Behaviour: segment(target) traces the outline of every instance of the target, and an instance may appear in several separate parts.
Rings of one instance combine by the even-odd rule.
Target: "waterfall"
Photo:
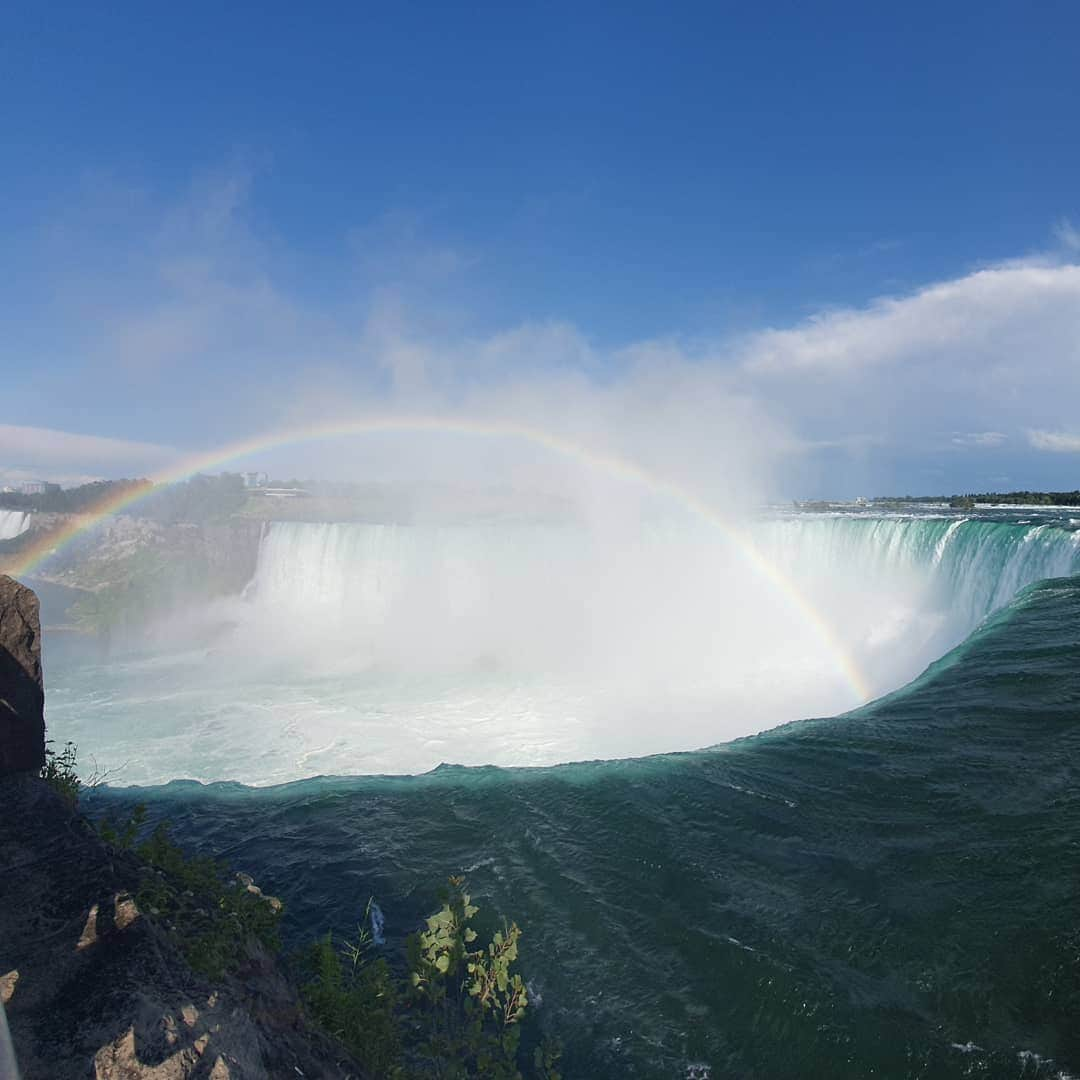
[[[1028,584],[1080,571],[1080,534],[1067,517],[1025,521],[1012,518],[791,516],[761,520],[749,526],[766,572],[726,532],[696,520],[580,524],[486,523],[448,526],[273,522],[262,531],[254,577],[244,595],[213,602],[213,647],[197,634],[195,646],[86,669],[52,695],[50,714],[106,760],[132,762],[124,778],[134,783],[181,776],[265,783],[324,773],[420,773],[441,763],[527,765],[651,754],[708,746],[804,717],[834,715],[910,682]]]
[[[790,688],[836,666],[836,653],[848,658],[874,694],[899,686],[964,638],[986,617],[1030,583],[1080,569],[1080,533],[1057,525],[940,517],[877,518],[790,516],[758,523],[753,536],[758,549],[804,597],[804,612],[793,611],[783,591],[751,573],[720,534],[697,524],[681,529],[653,527],[613,538],[579,526],[483,525],[435,527],[382,525],[274,523],[262,537],[252,603],[261,624],[283,626],[291,644],[313,639],[321,656],[333,651],[361,662],[398,664],[411,670],[497,664],[546,672],[573,668],[622,687],[635,683],[755,685],[755,695]]]
[[[900,578],[916,578],[931,599],[948,608],[957,627],[966,635],[986,616],[1009,602],[1021,589],[1037,581],[1080,572],[1080,531],[1057,524],[943,517],[865,518],[836,515],[828,517],[798,517],[765,524],[759,539],[762,549],[798,580],[826,579],[830,584],[842,579],[873,586]]]
[[[32,514],[24,511],[4,509],[0,508],[0,541],[12,539],[18,536],[29,528]]]
[[[581,535],[564,528],[519,526],[423,527],[384,525],[274,523],[262,538],[252,594],[261,617],[286,617],[297,631],[347,640],[357,654],[366,650],[421,666],[437,654],[443,664],[482,662],[497,654],[519,660],[545,661],[544,635],[555,634],[556,621],[565,615],[567,592],[552,592],[553,579],[580,583],[591,555]]]

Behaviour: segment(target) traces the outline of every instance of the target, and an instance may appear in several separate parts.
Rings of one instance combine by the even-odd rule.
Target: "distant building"
[[[29,480],[21,483],[19,489],[22,494],[27,495],[39,495],[60,491],[61,487],[59,484],[40,480]]]
[[[246,472],[242,474],[244,487],[248,489],[266,488],[268,481],[268,475],[264,472]]]

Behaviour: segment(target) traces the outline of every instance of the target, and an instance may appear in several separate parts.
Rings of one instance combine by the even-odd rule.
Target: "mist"
[[[253,577],[239,594],[176,604],[130,635],[114,634],[106,657],[53,668],[52,717],[127,782],[156,782],[178,776],[262,784],[324,773],[415,773],[446,763],[528,766],[698,749],[807,716],[835,714],[902,685],[967,634],[1026,582],[1067,569],[1076,545],[1049,556],[1034,543],[1017,549],[1028,559],[1005,576],[974,548],[950,555],[963,519],[873,521],[748,508],[734,499],[705,515],[681,495],[577,461],[544,464],[530,448],[498,455],[500,485],[487,490],[481,467],[458,477],[453,499],[417,475],[399,520],[306,520],[294,509],[262,524]],[[450,435],[392,435],[433,453]],[[503,486],[506,468],[542,488]],[[452,439],[484,442],[489,436],[453,435]]]
[[[44,277],[55,318],[34,324],[50,349],[84,354],[47,426],[0,427],[6,477],[83,478],[249,470],[300,480],[317,496],[334,484],[367,485],[368,495],[260,505],[247,579],[223,595],[177,589],[136,629],[111,635],[107,662],[57,674],[73,695],[65,721],[134,780],[182,775],[262,783],[322,772],[418,772],[444,761],[522,765],[695,749],[806,716],[835,714],[902,685],[1003,601],[944,578],[926,552],[897,557],[908,541],[879,534],[851,546],[775,509],[793,496],[874,494],[883,477],[931,491],[954,480],[987,490],[997,478],[1065,459],[1075,443],[1063,380],[1074,380],[1079,273],[1072,248],[982,267],[858,307],[824,308],[780,328],[737,318],[696,332],[602,339],[557,316],[506,311],[491,283],[500,270],[422,227],[358,229],[334,257],[295,250],[257,224],[253,173],[237,167],[198,179],[181,198],[132,197],[104,183],[59,214]],[[107,524],[68,556],[91,561],[144,541]],[[85,685],[107,685],[105,713],[86,701]],[[11,408],[37,397],[13,384]],[[69,431],[91,414],[99,430]],[[382,430],[339,434],[377,420]]]
[[[969,632],[993,605],[983,597],[958,614],[955,591],[924,557],[899,557],[894,540],[850,545],[771,504],[800,445],[799,437],[727,370],[660,344],[641,346],[579,369],[530,363],[538,339],[567,350],[566,331],[551,329],[477,348],[438,348],[403,336],[381,339],[381,387],[362,393],[330,378],[309,380],[276,429],[264,422],[249,439],[262,447],[242,455],[195,451],[215,467],[302,478],[315,497],[261,503],[262,524],[251,579],[232,595],[173,600],[130,634],[113,634],[106,663],[60,672],[50,708],[98,759],[120,767],[119,780],[148,783],[178,776],[269,783],[324,773],[412,773],[446,763],[532,766],[698,749],[807,716],[837,714],[902,685]],[[101,709],[76,688],[88,682],[99,687]],[[105,525],[101,547],[129,542]],[[336,484],[354,497],[320,498]],[[375,421],[379,431],[339,432]]]

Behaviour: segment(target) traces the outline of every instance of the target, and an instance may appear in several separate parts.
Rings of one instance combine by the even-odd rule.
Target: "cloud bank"
[[[166,446],[22,425],[0,424],[0,479],[11,482],[41,477],[72,484],[120,473],[134,475],[159,469],[176,457],[176,450]]]
[[[1061,432],[1052,432],[1040,430],[1033,430],[1028,433],[1028,440],[1031,446],[1037,450],[1055,453],[1071,453],[1080,454],[1080,434]]]
[[[265,429],[402,410],[540,426],[582,445],[622,455],[715,497],[880,493],[901,482],[925,490],[985,489],[991,476],[1013,475],[1026,486],[1065,484],[1080,446],[1073,415],[1080,393],[1080,276],[1068,223],[1058,226],[1059,253],[996,264],[860,306],[826,309],[794,324],[731,336],[722,325],[706,337],[669,336],[643,341],[597,341],[584,329],[553,317],[505,325],[486,317],[471,272],[484,255],[425,238],[422,224],[410,216],[343,231],[339,250],[318,260],[253,222],[250,174],[237,169],[205,180],[172,205],[148,193],[112,192],[95,213],[71,214],[52,230],[49,285],[55,298],[49,351],[80,356],[52,377],[52,397],[40,394],[40,371],[17,376],[8,402],[51,402],[35,428],[8,414],[0,436],[0,457],[6,466],[73,473],[148,470],[165,463],[167,443],[191,452]],[[295,450],[292,471],[422,472],[446,478],[481,471],[493,482],[566,482],[566,476],[530,454],[504,458],[487,447],[372,444],[341,454]],[[99,439],[63,433],[76,405],[99,427]]]

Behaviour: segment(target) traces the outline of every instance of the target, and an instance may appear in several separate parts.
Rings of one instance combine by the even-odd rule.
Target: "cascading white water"
[[[419,527],[388,525],[276,524],[271,527],[262,541],[253,593],[259,620],[287,617],[295,635],[310,637],[320,648],[359,661],[398,662],[415,670],[488,661],[498,654],[502,660],[543,666],[549,661],[547,643],[573,636],[583,613],[567,624],[565,597],[560,598],[551,577],[581,574],[588,560],[580,534],[557,528]]]
[[[0,509],[0,541],[12,539],[20,535],[28,529],[30,525],[32,513],[16,510]]]
[[[131,783],[181,776],[266,783],[323,773],[420,772],[441,763],[531,765],[701,747],[805,716],[830,714],[860,703],[853,673],[874,694],[903,685],[1027,583],[1080,570],[1080,535],[1060,519],[1056,525],[948,518],[883,519],[797,516],[760,521],[753,528],[754,542],[779,575],[762,574],[724,534],[698,522],[670,521],[618,532],[578,525],[475,524],[443,527],[274,523],[263,534],[255,578],[245,595],[215,606],[234,629],[212,645],[95,665],[65,684],[53,666],[49,721]]]
[[[1073,572],[1080,557],[1080,533],[1049,525],[949,518],[872,519],[798,516],[760,522],[752,536],[759,550],[801,593],[827,630],[815,629],[745,565],[716,532],[700,527],[646,528],[633,538],[612,539],[582,527],[484,525],[432,528],[375,525],[275,524],[263,540],[254,592],[261,623],[285,612],[295,633],[322,636],[321,646],[363,663],[399,665],[413,671],[494,662],[519,671],[569,671],[614,686],[695,681],[726,685],[766,669],[774,691],[805,680],[806,668],[835,666],[837,652],[851,659],[875,694],[896,687],[966,635],[985,617],[1033,581]],[[758,692],[757,707],[772,714]]]
[[[911,627],[919,621],[935,630],[915,658],[922,665],[964,638],[989,614],[1008,603],[1021,589],[1039,580],[1068,575],[1080,570],[1080,532],[1056,523],[948,517],[870,518],[833,515],[820,517],[798,516],[765,524],[758,532],[758,542],[769,557],[797,581],[841,625],[852,602],[876,597],[882,625],[903,620]]]
[[[253,592],[253,628],[288,622],[290,648],[303,650],[304,639],[324,659],[335,656],[356,666],[373,665],[411,672],[479,667],[525,674],[570,676],[628,692],[700,684],[715,688],[753,681],[755,673],[778,663],[818,669],[835,688],[835,660],[818,627],[792,610],[790,598],[756,573],[722,533],[699,527],[649,527],[621,537],[583,526],[487,525],[432,527],[277,523],[263,537]],[[833,697],[833,706],[855,702]]]

